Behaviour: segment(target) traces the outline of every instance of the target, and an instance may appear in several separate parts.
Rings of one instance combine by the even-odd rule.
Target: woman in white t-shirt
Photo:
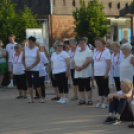
[[[109,50],[104,47],[105,46],[105,42],[104,39],[98,37],[98,38],[95,39],[97,47],[97,50],[95,50],[94,55],[94,74],[97,85],[98,86],[98,90],[100,98],[100,101],[97,105],[96,103],[96,107],[107,108],[107,97],[109,93],[108,80],[108,74],[110,69],[111,63],[111,55],[109,51]],[[104,95],[104,99],[103,101],[103,97]]]
[[[39,43],[36,43],[36,45],[39,49],[40,58],[39,67],[39,82],[42,94],[42,97],[45,98],[45,84],[44,86],[45,79],[46,74],[47,76],[46,67],[48,63],[49,63],[47,58],[43,52],[41,51],[41,47]],[[39,97],[37,90],[36,91],[36,97]]]
[[[115,82],[116,90],[118,91],[122,90],[120,88],[120,63],[123,55],[121,50],[120,49],[120,44],[118,42],[114,42],[112,45],[113,51],[112,58],[111,56],[112,64],[112,68],[114,80]]]
[[[53,52],[52,57],[51,55],[52,71],[53,77],[55,77],[59,91],[60,95],[60,100],[56,102],[61,103],[67,103],[69,102],[68,97],[68,81],[70,66],[70,60],[69,56],[67,52],[63,51],[63,43],[59,41],[58,42],[57,41],[55,45],[56,47],[56,52]]]
[[[121,90],[116,92],[117,93],[111,94],[108,96],[109,104],[109,114],[108,118],[103,122],[106,124],[114,124],[121,123],[121,121],[133,121],[133,115],[131,107],[130,102],[129,102],[132,95],[133,85],[131,81],[127,79],[121,81]]]
[[[22,59],[23,53],[21,51],[21,45],[19,44],[15,44],[15,48],[14,46],[15,53],[13,55],[13,62],[12,60],[13,64],[13,73],[16,83],[19,93],[19,96],[15,98],[17,99],[26,98],[27,98],[26,91],[27,91],[27,87],[26,80],[25,71],[24,67],[22,63]],[[24,97],[22,94],[22,89],[24,92]]]
[[[26,45],[23,53],[23,64],[25,68],[27,81],[28,81],[30,96],[31,98],[28,103],[33,103],[33,93],[32,82],[33,84],[32,80],[32,76],[33,76],[35,81],[34,82],[35,86],[36,84],[37,89],[40,99],[40,103],[44,103],[44,101],[42,97],[41,91],[39,83],[39,64],[38,64],[40,60],[40,56],[38,47],[36,45],[35,47],[36,38],[31,36],[28,40],[29,40],[29,44],[27,47]]]
[[[120,81],[124,80],[125,79],[129,79],[132,83],[133,81],[134,67],[134,58],[132,54],[130,52],[132,48],[131,44],[127,43],[125,44],[123,44],[121,48],[122,48],[122,53],[124,54],[121,60],[120,67]]]
[[[92,98],[90,83],[90,78],[92,75],[91,69],[91,65],[93,54],[91,50],[87,49],[86,48],[86,40],[84,38],[80,38],[78,42],[79,42],[79,47],[80,45],[81,49],[80,51],[76,51],[73,62],[73,66],[75,70],[75,79],[77,79],[77,82],[80,94],[81,99],[79,103],[77,104],[79,105],[83,105],[87,103],[85,102],[84,97],[84,91],[86,88],[88,98],[88,102],[87,104],[89,105],[93,105]]]

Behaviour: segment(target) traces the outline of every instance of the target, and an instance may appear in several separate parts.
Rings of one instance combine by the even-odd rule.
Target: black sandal
[[[85,105],[87,103],[84,101],[80,100],[78,103],[78,105]]]
[[[89,101],[88,100],[87,105],[91,105],[89,106],[93,105],[93,101]]]
[[[20,99],[24,97],[23,96],[20,96],[16,97],[16,99]]]
[[[127,126],[130,128],[134,128],[134,122],[133,122],[129,125]]]

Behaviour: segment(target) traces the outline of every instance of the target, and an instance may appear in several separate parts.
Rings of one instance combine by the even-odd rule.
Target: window
[[[66,2],[67,1],[63,0],[63,6],[66,6]]]
[[[53,0],[53,5],[56,5],[56,0]]]
[[[128,9],[128,3],[126,3],[125,8]]]
[[[75,6],[76,5],[75,0],[73,0],[72,5]]]
[[[113,36],[113,40],[116,41],[118,40],[118,27],[116,26],[115,25],[113,29],[114,31]]]
[[[112,2],[109,2],[108,6],[110,7],[108,8],[112,8]]]
[[[118,9],[120,9],[120,3],[118,3],[117,6]]]

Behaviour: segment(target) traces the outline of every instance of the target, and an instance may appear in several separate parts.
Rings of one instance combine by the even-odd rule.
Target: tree
[[[83,0],[80,0],[80,5],[82,6],[78,9],[77,7],[75,12],[73,12],[73,16],[75,20],[75,26],[76,24],[75,30],[77,39],[78,37],[82,37],[84,36],[88,37],[89,41],[89,42],[93,44],[94,41],[93,41],[95,37],[104,37],[108,32],[107,22],[106,17],[103,11],[104,8],[102,4],[97,1],[99,0],[95,0],[89,1],[87,7],[85,4]]]
[[[33,14],[30,9],[26,6],[24,7],[24,11],[20,11],[16,12],[15,10],[15,6],[17,6],[10,0],[0,0],[0,41],[1,39],[4,43],[4,45],[5,47],[8,42],[8,36],[11,34],[15,34],[16,38],[16,42],[21,43],[25,38],[26,40],[26,34],[25,32],[26,28],[37,28],[39,27],[37,22],[36,19],[37,15],[33,15]],[[9,74],[6,67],[5,73],[4,76],[3,85],[7,85],[9,82]]]
[[[39,27],[37,22],[36,19],[37,15],[33,15],[33,14],[30,9],[26,6],[24,7],[24,11],[19,10],[18,12],[15,11],[15,7],[16,5],[11,1],[13,0],[7,0],[9,1],[4,0],[0,0],[0,32],[1,30],[0,35],[0,39],[4,42],[5,46],[8,42],[8,36],[11,34],[15,34],[16,38],[16,41],[20,43],[21,42],[25,39],[26,39],[26,34],[25,32],[26,28],[37,28]]]

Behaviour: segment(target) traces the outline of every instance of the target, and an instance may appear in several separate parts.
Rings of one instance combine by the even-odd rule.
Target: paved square
[[[107,109],[100,109],[94,108],[94,106],[90,107],[84,106],[77,106],[77,101],[73,102],[71,102],[68,104],[59,104],[55,102],[50,101],[50,99],[55,96],[53,95],[49,95],[54,93],[54,92],[51,86],[47,86],[46,90],[47,94],[46,99],[44,104],[39,104],[39,100],[35,100],[35,104],[28,104],[27,101],[29,101],[24,99],[18,100],[14,98],[18,95],[17,89],[0,89],[0,134],[126,134],[126,133],[130,134],[134,134],[134,129],[130,129],[126,126],[130,123],[128,122],[122,123],[118,125],[104,125],[103,122],[107,116]],[[94,104],[96,103],[97,93],[95,88],[93,91]],[[73,95],[73,91],[70,88],[69,97],[70,99]]]

